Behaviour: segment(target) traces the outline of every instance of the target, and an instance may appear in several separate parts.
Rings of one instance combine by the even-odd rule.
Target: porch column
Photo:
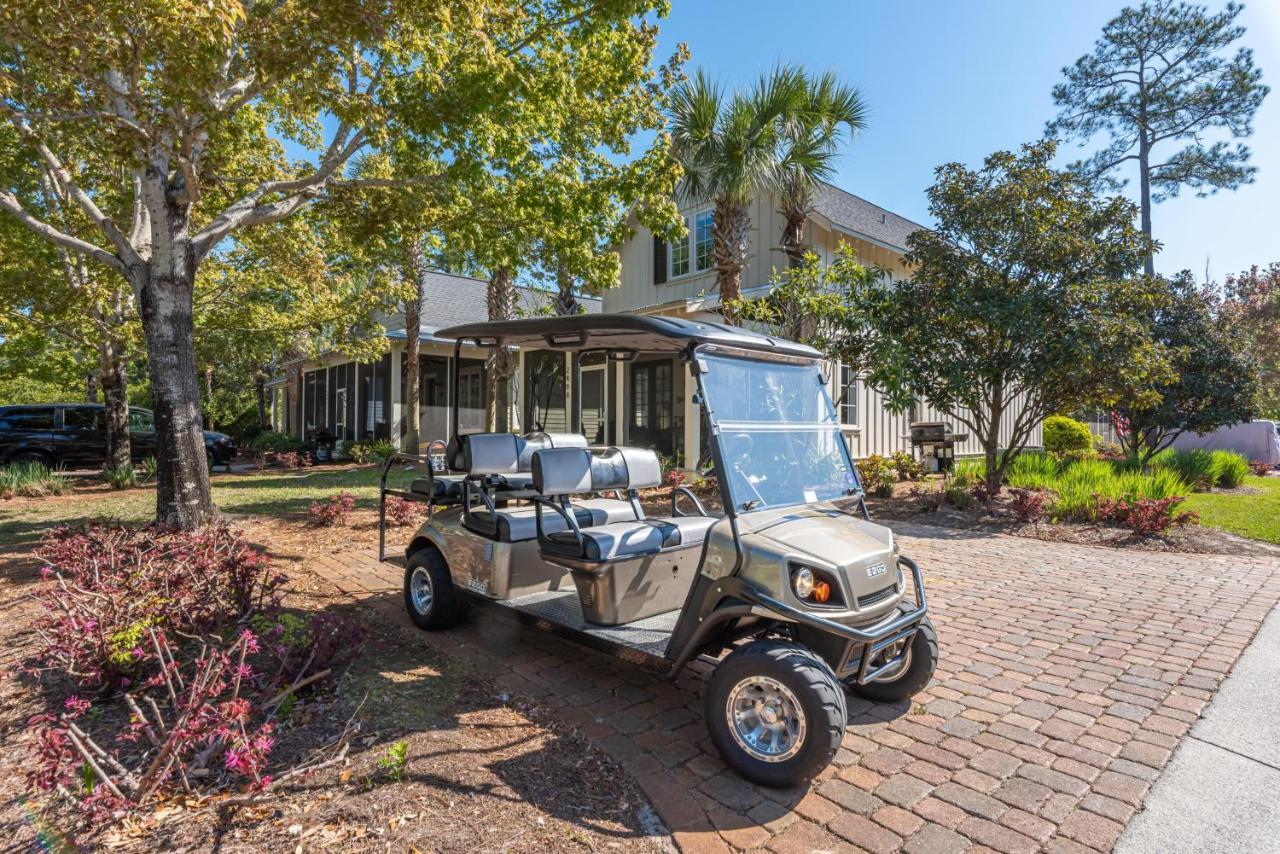
[[[701,429],[700,406],[694,403],[693,399],[698,389],[691,369],[685,365],[685,392],[683,396],[684,422],[684,437],[683,468],[688,471],[692,471],[696,468],[700,454],[701,440]],[[678,370],[682,363],[677,361],[676,365]]]
[[[517,351],[515,361],[515,372],[511,378],[508,398],[510,407],[509,420],[513,433],[520,434],[527,432],[523,420],[524,398],[528,391],[525,387],[525,363],[527,348],[522,348]]]
[[[612,441],[619,446],[625,446],[627,442],[627,429],[629,422],[630,414],[627,410],[625,404],[626,399],[625,392],[625,374],[627,363],[619,361],[613,363],[615,370],[615,434]]]
[[[401,395],[403,380],[403,370],[401,362],[404,347],[402,343],[395,341],[391,342],[389,389],[390,404],[389,435],[392,446],[402,451],[401,428],[403,419]],[[411,449],[411,453],[416,453],[416,449]]]

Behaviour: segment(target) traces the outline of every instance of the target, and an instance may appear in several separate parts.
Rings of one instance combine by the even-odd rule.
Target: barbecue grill
[[[931,472],[950,471],[954,465],[954,448],[956,444],[965,442],[969,435],[954,432],[951,424],[947,422],[910,422],[910,438],[913,448],[917,449],[926,470]]]

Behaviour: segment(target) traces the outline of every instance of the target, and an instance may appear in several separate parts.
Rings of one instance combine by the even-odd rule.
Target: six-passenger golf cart
[[[673,679],[696,656],[716,663],[704,693],[706,722],[713,741],[730,766],[749,779],[771,786],[791,786],[818,773],[833,758],[847,726],[844,689],[877,702],[900,701],[924,689],[934,672],[938,652],[918,565],[900,553],[892,532],[867,517],[861,486],[820,371],[820,354],[807,346],[713,323],[630,315],[587,315],[464,325],[437,333],[457,341],[452,378],[451,441],[434,443],[426,456],[400,455],[388,461],[381,493],[429,503],[429,515],[405,551],[404,601],[412,621],[425,630],[447,629],[461,620],[469,598],[498,603],[539,626],[627,656],[664,660]],[[579,388],[583,358],[625,362],[652,353],[678,356],[690,371],[692,400],[700,407],[723,510],[714,514],[686,487],[672,489],[669,516],[646,515],[637,491],[662,485],[659,459],[650,449],[590,446],[582,434],[459,433],[458,358],[462,344],[572,353],[572,388]],[[424,463],[426,473],[407,490],[386,489],[386,473],[398,459]],[[581,404],[574,401],[571,425],[581,425]]]

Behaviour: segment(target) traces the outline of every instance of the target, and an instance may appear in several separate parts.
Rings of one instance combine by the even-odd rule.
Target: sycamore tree
[[[1054,413],[1114,403],[1120,390],[1164,369],[1162,354],[1151,342],[1145,324],[1148,310],[1160,300],[1160,288],[1136,274],[1149,243],[1134,223],[1135,209],[1127,199],[1096,197],[1076,174],[1050,168],[1055,144],[1044,142],[990,155],[977,171],[956,162],[939,167],[927,198],[938,227],[911,234],[905,261],[914,272],[910,281],[882,285],[882,294],[869,293],[866,305],[875,334],[868,383],[887,392],[892,405],[904,408],[914,399],[925,399],[967,428],[983,447],[989,493],[998,494],[1007,468],[1026,445],[1036,425]]]
[[[105,406],[106,467],[120,468],[130,463],[127,366],[129,355],[139,342],[140,332],[131,289],[123,278],[110,269],[61,245],[46,241],[11,217],[0,218],[0,335],[12,370],[33,372],[33,376],[50,376],[50,364],[61,366],[71,359],[85,400],[97,403],[100,390]],[[60,190],[55,175],[12,127],[0,124],[0,181],[24,206],[66,234],[83,234],[93,230],[93,226]],[[118,197],[129,185],[98,169],[104,195]],[[82,159],[82,169],[91,170],[95,165]]]
[[[1088,141],[1104,131],[1110,140],[1090,157],[1074,165],[1080,173],[1111,187],[1123,185],[1116,173],[1126,168],[1137,170],[1142,231],[1152,237],[1152,204],[1178,195],[1184,186],[1204,195],[1252,182],[1255,171],[1247,145],[1229,142],[1251,135],[1253,117],[1269,90],[1263,83],[1251,50],[1242,46],[1229,56],[1228,51],[1246,32],[1236,21],[1244,6],[1232,1],[1213,14],[1203,5],[1172,0],[1156,0],[1125,8],[1105,26],[1093,50],[1062,71],[1067,79],[1052,90],[1061,113],[1048,124],[1048,134]],[[1153,250],[1143,259],[1147,276],[1154,275]]]
[[[1222,426],[1253,419],[1257,377],[1251,361],[1237,352],[1228,322],[1214,316],[1211,299],[1196,285],[1189,271],[1163,282],[1166,298],[1151,308],[1147,320],[1153,340],[1164,349],[1174,374],[1132,384],[1118,400],[1112,410],[1118,436],[1126,451],[1146,463],[1184,432],[1207,433]]]
[[[13,0],[0,8],[0,113],[37,154],[63,194],[95,228],[91,238],[68,233],[26,207],[10,187],[0,188],[0,208],[45,239],[112,269],[128,281],[141,316],[157,420],[157,519],[192,527],[209,519],[212,509],[201,431],[193,316],[195,281],[200,267],[220,244],[243,230],[287,219],[344,181],[343,167],[357,154],[407,132],[448,159],[455,142],[478,128],[491,139],[501,130],[527,137],[516,121],[559,109],[561,91],[577,72],[606,77],[632,47],[643,15],[666,6],[659,0],[614,0],[592,4],[562,0],[321,3],[314,0],[283,4],[262,0],[218,0],[146,5],[109,0],[52,7],[41,0]],[[112,205],[81,168],[68,140],[131,178],[132,192]],[[290,160],[277,140],[289,136],[317,154],[311,160]],[[570,61],[584,44],[606,61],[584,70]],[[412,180],[429,184],[442,176],[426,174]]]

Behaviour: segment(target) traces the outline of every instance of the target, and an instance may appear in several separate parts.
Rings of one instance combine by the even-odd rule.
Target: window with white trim
[[[848,426],[858,426],[858,387],[856,371],[848,365],[839,364],[837,406],[841,425]]]
[[[715,264],[713,232],[714,216],[712,209],[707,209],[683,218],[686,234],[682,240],[666,245],[665,258],[667,267],[665,280],[655,276],[655,284],[661,284],[685,276],[706,271],[714,268]],[[655,263],[660,264],[661,256]]]

